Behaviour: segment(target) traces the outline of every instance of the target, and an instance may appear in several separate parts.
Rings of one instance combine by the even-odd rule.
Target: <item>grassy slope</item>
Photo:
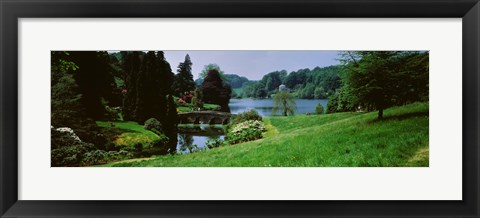
[[[105,129],[104,133],[111,137],[115,145],[120,146],[133,146],[137,143],[142,143],[142,144],[151,142],[160,138],[159,136],[152,132],[144,129],[143,125],[139,125],[138,123],[134,122],[118,122],[100,121],[96,121],[97,125]],[[113,122],[114,126],[111,125]]]
[[[109,164],[115,166],[278,166],[327,166],[331,167],[364,166],[428,166],[428,104],[416,103],[406,106],[393,108],[385,110],[385,117],[383,121],[376,121],[377,113],[342,113],[322,115],[298,115],[291,117],[271,117],[269,121],[275,128],[269,127],[268,137],[260,140],[214,149],[199,153],[170,156],[159,156],[154,159],[148,160]]]

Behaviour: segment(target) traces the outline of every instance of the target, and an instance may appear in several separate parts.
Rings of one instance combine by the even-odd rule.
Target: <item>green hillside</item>
[[[197,167],[224,167],[228,166],[245,167],[263,167],[267,166],[278,167],[351,167],[355,166],[364,167],[419,166],[429,166],[429,130],[428,103],[415,103],[409,105],[392,108],[385,110],[384,120],[377,120],[377,112],[364,113],[358,112],[351,112],[320,115],[298,115],[286,117],[269,117],[266,123],[271,123],[270,129],[266,134],[265,138],[254,141],[212,149],[204,152],[179,155],[157,156],[149,159],[131,160],[109,164],[104,166],[145,166],[158,167],[165,166],[184,167],[188,166]]]

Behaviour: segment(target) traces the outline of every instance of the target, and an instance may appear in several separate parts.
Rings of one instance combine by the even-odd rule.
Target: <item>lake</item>
[[[177,152],[184,153],[188,153],[196,149],[208,149],[206,146],[206,141],[211,138],[217,138],[224,139],[225,129],[220,125],[212,125],[203,124],[199,125],[183,125],[179,126],[178,140],[177,147]],[[231,113],[235,114],[254,109],[262,116],[271,116],[273,108],[273,99],[231,99],[229,105]],[[296,99],[296,107],[295,114],[315,113],[316,106],[321,103],[325,110],[328,99]]]
[[[184,153],[189,153],[197,149],[201,148],[207,149],[206,144],[207,140],[217,138],[224,139],[225,131],[225,127],[221,125],[214,125],[202,124],[192,125],[189,124],[185,125],[179,125],[179,129],[177,145],[177,152]]]
[[[231,113],[235,114],[254,109],[262,116],[271,116],[273,109],[273,99],[231,99],[229,105]],[[326,110],[326,105],[329,99],[296,99],[296,109],[295,114],[315,113],[316,106],[320,103]]]

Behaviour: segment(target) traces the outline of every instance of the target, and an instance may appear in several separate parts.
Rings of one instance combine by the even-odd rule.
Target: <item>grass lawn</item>
[[[233,166],[240,167],[244,166],[259,167],[269,166],[278,167],[347,167],[358,166],[362,167],[375,166],[429,166],[429,146],[428,131],[429,121],[428,112],[429,108],[427,103],[415,103],[409,105],[391,108],[384,111],[384,118],[381,122],[376,119],[378,112],[363,113],[355,112],[318,115],[298,115],[286,117],[270,117],[265,120],[268,126],[268,130],[265,139],[217,148],[198,153],[180,155],[158,156],[152,159],[112,163],[105,166],[175,166],[180,167],[189,166],[206,167],[204,166],[220,167]]]
[[[117,146],[125,146],[129,147],[133,146],[138,143],[145,144],[161,138],[158,135],[148,130],[145,130],[143,126],[135,122],[119,122],[101,121],[97,121],[97,126],[104,127],[103,131],[106,135],[112,139],[113,143]]]

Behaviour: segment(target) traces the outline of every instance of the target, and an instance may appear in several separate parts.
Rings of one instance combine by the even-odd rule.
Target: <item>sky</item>
[[[265,74],[276,71],[285,70],[289,73],[301,69],[309,68],[312,69],[318,66],[323,67],[339,64],[337,51],[164,51],[165,56],[175,74],[179,63],[184,61],[186,54],[189,54],[192,62],[192,73],[195,79],[199,78],[199,73],[203,70],[204,66],[213,63],[217,64],[226,74],[235,74],[246,77],[250,80],[260,80]]]

